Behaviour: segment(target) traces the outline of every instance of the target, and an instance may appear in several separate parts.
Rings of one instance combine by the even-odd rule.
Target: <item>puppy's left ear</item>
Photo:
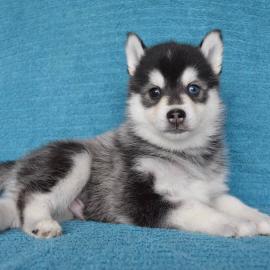
[[[139,63],[141,59],[144,54],[144,49],[146,48],[143,42],[139,37],[139,36],[134,33],[128,33],[127,41],[126,44],[125,48],[127,61],[129,75],[133,76]]]
[[[210,64],[215,74],[220,74],[222,66],[223,50],[223,46],[222,35],[220,30],[213,30],[206,35],[202,41],[200,45],[200,48],[203,54],[206,58]]]

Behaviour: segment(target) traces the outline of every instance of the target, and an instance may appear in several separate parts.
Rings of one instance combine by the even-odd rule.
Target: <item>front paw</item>
[[[249,237],[254,236],[258,234],[257,228],[255,223],[243,220],[229,219],[228,222],[222,223],[218,226],[215,226],[210,232],[210,233],[218,236],[231,237]]]
[[[236,221],[232,221],[229,223],[221,226],[218,234],[225,237],[249,237],[254,236],[258,234],[256,226],[253,222],[250,222],[241,220],[241,221],[234,222]]]
[[[260,213],[256,218],[254,218],[253,222],[255,223],[257,228],[258,234],[263,235],[270,235],[270,216],[263,214]]]
[[[237,237],[249,237],[253,236],[258,235],[258,232],[256,224],[254,222],[244,221],[237,221],[235,225],[237,231],[236,236]]]
[[[217,227],[213,230],[211,230],[207,233],[209,233],[216,236],[231,237],[236,237],[237,235],[237,228],[233,224],[227,223],[229,224],[223,224]]]
[[[237,226],[238,230],[237,236],[245,236],[264,235],[270,235],[270,217],[266,215],[261,213],[257,213],[256,216],[245,221],[239,221]]]

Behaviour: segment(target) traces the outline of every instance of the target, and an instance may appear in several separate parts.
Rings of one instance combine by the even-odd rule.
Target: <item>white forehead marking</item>
[[[165,80],[163,76],[159,70],[156,69],[152,70],[149,74],[149,80],[151,84],[152,82],[152,84],[161,88],[164,88],[165,86]]]
[[[182,74],[181,78],[181,82],[186,86],[187,85],[193,81],[197,80],[197,75],[198,73],[196,69],[192,67],[187,67]]]

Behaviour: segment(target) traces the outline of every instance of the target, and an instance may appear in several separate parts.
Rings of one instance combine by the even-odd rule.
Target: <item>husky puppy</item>
[[[223,49],[223,43],[220,30],[214,30],[206,35],[199,46],[194,46],[170,42],[147,48],[139,37],[133,33],[128,34],[126,45],[127,66],[130,77],[126,121],[116,130],[90,140],[80,141],[63,141],[52,143],[29,154],[17,161],[4,162],[0,166],[0,188],[2,192],[0,199],[0,230],[16,227],[20,227],[27,233],[36,237],[47,238],[58,236],[62,231],[59,222],[74,218],[104,222],[132,224],[141,226],[171,228],[228,237],[237,236],[270,235],[270,217],[254,209],[247,206],[238,199],[228,194],[226,157],[223,139],[223,107],[219,91],[219,76],[221,72]]]

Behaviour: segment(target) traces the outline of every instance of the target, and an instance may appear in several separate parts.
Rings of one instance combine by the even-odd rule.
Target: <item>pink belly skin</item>
[[[70,211],[73,213],[74,217],[79,219],[84,220],[83,212],[84,206],[83,202],[81,200],[77,199],[75,199],[71,204],[69,207]]]

